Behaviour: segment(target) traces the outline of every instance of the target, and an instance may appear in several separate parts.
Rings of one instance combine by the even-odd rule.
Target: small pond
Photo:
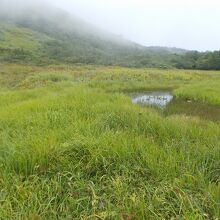
[[[161,114],[165,116],[174,115],[178,114],[181,115],[192,116],[196,116],[204,119],[213,121],[218,122],[220,121],[220,107],[218,106],[214,106],[204,103],[189,101],[190,100],[178,99],[174,98],[174,97],[170,91],[149,91],[145,92],[137,93],[130,94],[131,99],[134,104],[137,104],[143,106],[149,106],[156,107]]]
[[[131,97],[134,104],[146,105],[155,106],[161,108],[167,107],[165,106],[172,101],[173,97],[172,93],[167,91],[153,91],[151,92],[147,92],[143,93],[133,94]]]

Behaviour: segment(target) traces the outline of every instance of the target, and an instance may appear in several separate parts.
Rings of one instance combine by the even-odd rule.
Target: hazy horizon
[[[220,31],[218,28],[220,21],[220,2],[216,0],[194,0],[193,2],[189,0],[181,0],[177,1],[173,0],[113,0],[109,1],[105,0],[95,0],[91,1],[87,0],[66,0],[62,1],[58,0],[49,0],[52,2],[61,7],[102,28],[107,30],[143,45],[148,46],[158,46],[175,47],[192,50],[206,51],[207,50],[220,50]]]
[[[195,0],[192,2],[188,0],[178,0],[180,1],[169,0],[165,1],[161,0],[108,0],[79,0],[46,0],[44,2],[65,10],[100,28],[145,46],[150,46],[173,47],[191,50],[206,51],[220,50],[220,31],[218,28],[220,21],[220,3],[216,0]],[[17,1],[13,0],[0,0],[0,2],[5,3],[13,8],[14,3],[18,7],[24,7],[41,2],[39,1],[35,1],[21,0]]]

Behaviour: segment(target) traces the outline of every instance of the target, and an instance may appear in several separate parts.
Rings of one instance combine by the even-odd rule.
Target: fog
[[[45,7],[45,5],[54,6],[61,8],[103,29],[143,45],[148,46],[161,46],[185,48],[186,49],[203,51],[210,50],[220,50],[220,31],[219,27],[220,21],[220,2],[217,0],[162,0],[47,0],[43,1],[23,0],[0,0],[0,13],[3,13],[14,14],[18,11],[25,8],[36,7]]]

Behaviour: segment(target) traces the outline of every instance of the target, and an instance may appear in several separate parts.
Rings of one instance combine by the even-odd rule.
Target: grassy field
[[[220,220],[220,119],[210,120],[203,115],[187,114],[174,106],[165,114],[151,107],[142,107],[133,105],[127,93],[148,90],[172,90],[176,100],[182,102],[189,100],[201,109],[203,105],[214,110],[212,114],[218,114],[220,106],[220,72],[173,70],[141,69],[93,66],[54,66],[40,67],[5,64],[0,66],[0,219],[4,220],[11,219],[31,220],[46,219],[111,219],[134,220],[144,219],[211,220]],[[206,109],[207,114],[211,113]]]

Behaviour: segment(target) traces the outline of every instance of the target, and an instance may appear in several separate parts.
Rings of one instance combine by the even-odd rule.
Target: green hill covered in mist
[[[129,41],[117,36],[99,29],[59,9],[46,7],[42,9],[37,8],[27,8],[12,14],[5,13],[6,10],[0,10],[0,62],[11,62],[35,64],[73,63],[111,65],[115,65],[135,67],[153,67],[170,68],[201,69],[220,69],[220,52],[210,53],[205,53],[191,52],[176,48],[154,47],[145,47]]]

